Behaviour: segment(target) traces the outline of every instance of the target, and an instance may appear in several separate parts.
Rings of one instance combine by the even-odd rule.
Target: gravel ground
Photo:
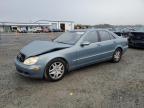
[[[41,107],[42,108],[144,108],[144,50],[140,49],[130,49],[123,55],[122,60],[118,63],[114,64],[109,62],[101,63],[90,66],[77,70],[71,72],[66,75],[63,80],[56,82],[50,82],[43,80],[34,79],[26,78],[16,74],[16,70],[14,64],[14,59],[20,49],[25,45],[30,42],[34,40],[46,40],[53,39],[61,33],[37,34],[18,34],[12,33],[14,34],[2,34],[0,42],[0,108],[33,108],[33,107],[37,108]]]

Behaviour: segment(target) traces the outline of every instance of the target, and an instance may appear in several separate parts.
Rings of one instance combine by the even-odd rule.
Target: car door
[[[113,37],[111,33],[105,30],[98,30],[98,34],[100,38],[101,43],[100,41],[99,43],[100,47],[100,56],[98,56],[102,59],[107,59],[111,58],[114,52],[115,47],[116,43],[115,41],[115,37]]]
[[[100,47],[98,43],[99,43],[99,37],[96,31],[89,31],[84,37],[81,43],[81,44],[78,49],[77,59],[77,63],[80,67],[81,66],[95,62],[96,62],[99,57],[98,58],[99,54],[99,52],[100,48],[99,50]],[[81,45],[84,43],[89,43],[85,45]]]

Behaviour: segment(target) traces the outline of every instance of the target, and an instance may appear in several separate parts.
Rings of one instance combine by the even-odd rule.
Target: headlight
[[[26,65],[32,65],[36,63],[37,63],[38,59],[38,57],[31,57],[27,59],[24,61],[25,66]]]

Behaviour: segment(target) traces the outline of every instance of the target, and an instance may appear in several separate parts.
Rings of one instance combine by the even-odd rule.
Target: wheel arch
[[[67,60],[65,58],[61,57],[57,57],[52,59],[48,62],[47,63],[45,66],[45,68],[43,74],[43,78],[44,78],[47,67],[51,61],[56,60],[54,59],[59,59],[63,60],[66,64],[66,68],[68,72],[69,68],[69,64]]]
[[[69,68],[69,64],[67,60],[65,58],[61,57],[58,57],[53,59],[59,59],[63,60],[66,64],[67,71]]]
[[[115,49],[120,49],[122,52],[123,54],[123,50],[122,46],[118,46],[114,49],[117,50]]]

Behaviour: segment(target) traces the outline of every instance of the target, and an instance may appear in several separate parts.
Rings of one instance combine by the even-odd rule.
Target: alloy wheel
[[[62,77],[65,71],[64,64],[60,62],[54,62],[54,64],[53,62],[49,68],[49,75],[52,79],[56,80]]]
[[[121,51],[120,50],[116,50],[115,55],[114,53],[114,58],[116,62],[120,60],[121,56]]]

